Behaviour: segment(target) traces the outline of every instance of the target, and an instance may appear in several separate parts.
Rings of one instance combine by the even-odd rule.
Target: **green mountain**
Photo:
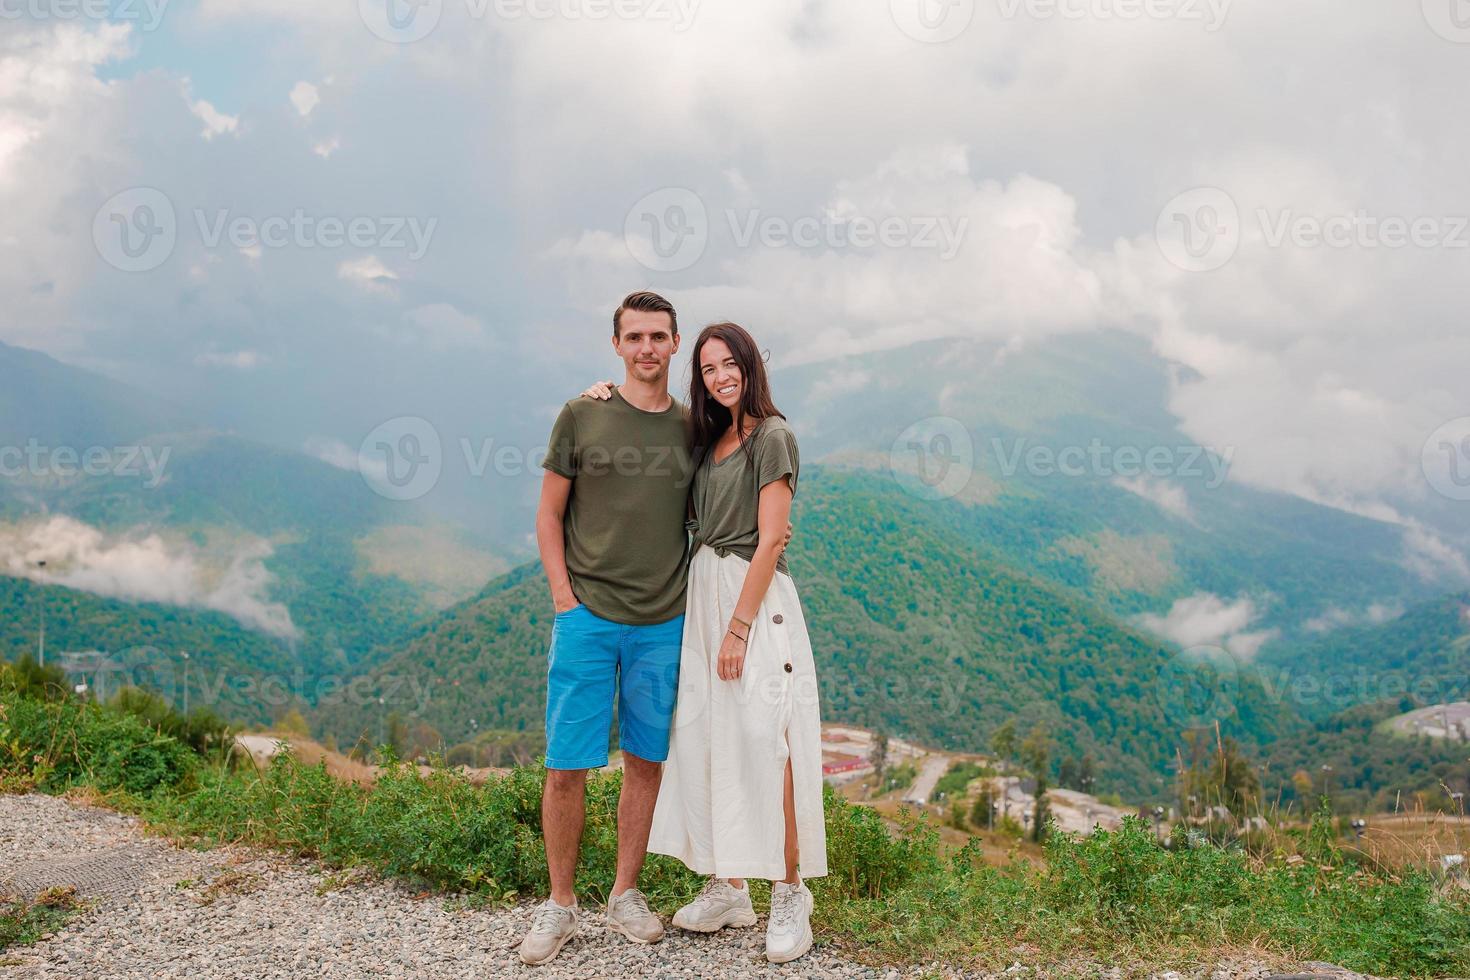
[[[1172,387],[1188,372],[1157,357],[1143,339],[1117,331],[1041,341],[1016,351],[970,340],[943,340],[787,369],[773,375],[773,393],[802,438],[803,457],[889,476],[921,496],[940,497],[970,475],[953,499],[969,503],[962,529],[1026,571],[1080,591],[1119,614],[1165,613],[1174,600],[1199,592],[1253,601],[1258,617],[1250,629],[1277,631],[1267,647],[1312,635],[1306,624],[1336,609],[1363,609],[1373,604],[1408,605],[1461,586],[1453,577],[1427,583],[1407,564],[1405,529],[1251,486],[1233,476],[1230,458],[1195,445],[1168,410]]]
[[[1453,809],[1447,793],[1470,791],[1470,746],[1460,741],[1400,734],[1387,730],[1386,721],[1422,705],[1414,699],[1405,696],[1357,706],[1318,721],[1310,728],[1288,734],[1263,752],[1260,765],[1266,803],[1293,804],[1297,813],[1313,809],[1323,792],[1330,794],[1338,812],[1415,811],[1421,804],[1430,809]]]
[[[105,664],[78,677],[104,699],[127,685],[146,686],[182,706],[187,684],[189,707],[209,707],[228,720],[266,725],[293,707],[303,707],[316,692],[319,680],[287,642],[246,628],[224,613],[152,603],[125,602],[57,586],[43,586],[23,579],[0,577],[0,654],[11,661],[23,654],[37,655],[40,630],[44,618],[46,663],[68,664],[73,659],[68,655],[96,651],[106,654]]]
[[[43,353],[0,343],[0,445],[24,447],[33,441],[40,447],[111,447],[134,443],[151,435],[188,427],[186,411],[147,393],[101,375],[59,362]]]
[[[1019,571],[972,537],[961,533],[966,504],[921,502],[879,476],[814,467],[804,477],[794,519],[799,533],[788,554],[817,651],[824,718],[873,726],[893,734],[962,750],[983,750],[993,729],[1010,718],[1024,731],[1039,723],[1052,730],[1060,755],[1094,754],[1109,787],[1144,793],[1156,788],[1183,728],[1216,720],[1247,745],[1261,745],[1293,725],[1249,676],[1217,679],[1206,670],[1204,685],[1190,683],[1196,673],[1158,642],[1127,627],[1084,597]],[[545,658],[552,613],[539,566],[533,562],[492,583],[480,596],[436,617],[427,629],[371,673],[371,684],[322,705],[317,727],[345,744],[375,737],[387,712],[433,725],[450,743],[467,739],[475,729],[537,730],[543,722]]]
[[[187,415],[144,392],[24,349],[0,346],[0,445],[20,448],[27,460],[0,476],[0,569],[31,571],[36,555],[50,555],[45,587],[17,578],[0,579],[0,611],[12,624],[27,621],[38,596],[88,615],[57,618],[69,648],[117,652],[152,645],[169,653],[190,650],[194,668],[242,678],[300,674],[308,700],[324,685],[345,683],[375,651],[391,649],[423,616],[471,594],[506,565],[461,532],[445,529],[415,503],[390,501],[373,492],[359,475],[306,455],[225,434],[191,429]],[[289,641],[250,630],[259,623],[203,610],[199,599],[233,569],[240,595],[213,602],[222,609],[279,604],[289,613]],[[149,580],[167,574],[189,582],[175,588],[177,607],[102,598],[156,594]],[[280,707],[264,695],[244,693],[235,702],[244,718],[268,717]],[[102,465],[79,471],[89,449],[101,454]],[[61,583],[99,593],[73,592]]]
[[[1356,706],[1409,697],[1422,704],[1437,704],[1470,698],[1470,591],[1441,597],[1414,606],[1396,618],[1377,624],[1338,627],[1311,640],[1263,651],[1258,663],[1264,682],[1307,718],[1322,719]]]

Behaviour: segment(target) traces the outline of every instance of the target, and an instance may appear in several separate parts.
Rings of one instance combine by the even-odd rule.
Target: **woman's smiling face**
[[[712,398],[734,414],[735,406],[739,404],[743,388],[743,378],[735,358],[725,342],[717,337],[708,340],[701,349],[699,367],[705,388]]]

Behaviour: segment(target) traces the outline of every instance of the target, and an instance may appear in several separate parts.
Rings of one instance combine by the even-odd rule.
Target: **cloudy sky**
[[[1345,4],[1316,0],[404,0],[29,0],[5,5],[0,36],[0,339],[128,380],[200,410],[207,422],[334,458],[351,457],[365,433],[395,415],[431,418],[445,438],[530,444],[568,393],[615,368],[606,346],[608,312],[628,289],[653,286],[675,298],[686,326],[728,316],[751,326],[779,364],[807,363],[949,336],[1022,344],[1043,336],[1123,328],[1193,369],[1170,404],[1192,439],[1235,448],[1232,477],[1375,516],[1443,528],[1463,519],[1470,490],[1469,157],[1470,10],[1464,0]]]

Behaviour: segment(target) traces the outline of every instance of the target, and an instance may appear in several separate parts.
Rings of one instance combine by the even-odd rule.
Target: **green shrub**
[[[58,791],[84,783],[104,791],[121,790],[137,795],[147,795],[159,789],[179,785],[197,769],[198,757],[177,739],[156,730],[130,715],[74,700],[47,702],[10,693],[0,694],[0,777],[8,787],[33,785],[47,791]]]
[[[134,716],[148,725],[176,738],[204,755],[228,743],[228,725],[210,710],[197,708],[185,715],[175,709],[161,696],[145,689],[129,686],[120,690],[109,702],[111,706],[124,713]]]
[[[947,959],[989,968],[1025,957],[1053,962],[1087,956],[1119,965],[1200,959],[1226,948],[1256,946],[1301,959],[1328,959],[1351,969],[1379,974],[1437,976],[1470,972],[1470,901],[1461,893],[1442,897],[1425,871],[1385,874],[1354,866],[1337,847],[1322,849],[1321,829],[1304,832],[1302,846],[1323,862],[1256,858],[1242,849],[1201,845],[1170,850],[1160,846],[1147,822],[1128,817],[1120,829],[1079,837],[1052,830],[1041,866],[1020,860],[1004,868],[986,866],[974,841],[947,859],[927,818],[904,816],[895,829],[876,810],[847,802],[829,788],[824,793],[829,875],[813,881],[818,932],[872,958],[898,963]],[[539,820],[544,769],[524,766],[479,787],[445,769],[426,774],[390,758],[373,789],[339,781],[324,769],[281,756],[264,772],[203,764],[187,746],[122,711],[74,702],[53,703],[0,694],[0,774],[10,786],[28,781],[50,791],[83,784],[113,793],[116,804],[137,810],[156,827],[209,841],[240,841],[278,848],[338,867],[361,865],[438,889],[471,892],[492,900],[541,897],[548,888]],[[606,899],[616,865],[616,806],[622,776],[611,772],[590,777],[578,892],[592,903]],[[652,855],[640,885],[665,915],[691,896],[703,882],[674,859]]]

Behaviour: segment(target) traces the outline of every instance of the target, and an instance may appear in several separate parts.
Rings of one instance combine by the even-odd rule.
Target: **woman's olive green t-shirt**
[[[707,544],[722,556],[731,552],[752,561],[759,541],[759,497],[761,489],[776,480],[787,476],[794,494],[797,485],[799,466],[798,446],[793,430],[783,418],[772,416],[761,421],[742,446],[716,463],[713,449],[707,452],[694,478],[692,497],[695,516],[690,528],[694,531],[694,547]],[[777,563],[778,570],[789,574],[783,552]]]

